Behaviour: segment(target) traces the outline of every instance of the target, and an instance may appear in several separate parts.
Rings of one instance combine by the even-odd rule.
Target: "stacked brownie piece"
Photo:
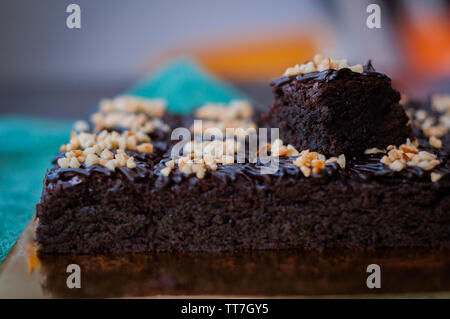
[[[360,67],[354,71],[346,67],[338,69],[327,68],[321,71],[314,68],[314,72],[295,74],[278,79],[271,82],[275,99],[273,104],[266,116],[267,123],[272,127],[280,127],[280,138],[300,149],[313,149],[319,152],[332,155],[344,153],[349,154],[360,154],[369,148],[375,147],[382,148],[388,145],[398,145],[405,142],[407,138],[413,138],[408,119],[400,102],[400,94],[391,87],[391,79],[384,74],[376,72],[369,62],[364,68]],[[322,61],[320,57],[316,59],[319,66]]]
[[[207,104],[189,116],[182,118],[165,113],[163,101],[123,97],[103,102],[93,118],[90,132],[73,133],[69,143],[63,146],[46,176],[41,201],[37,207],[38,228],[36,237],[42,253],[114,253],[160,251],[213,251],[259,249],[311,249],[344,248],[359,249],[393,247],[433,247],[450,248],[450,200],[449,127],[450,101],[443,96],[428,105],[408,103],[409,118],[400,102],[400,96],[386,75],[376,72],[372,66],[349,65],[347,61],[316,56],[313,61],[288,69],[280,79],[273,81],[274,102],[265,115],[265,126],[279,128],[281,137],[268,142],[260,140],[256,154],[244,149],[243,161],[239,155],[250,135],[258,133],[251,105],[243,101],[233,101],[229,105]],[[202,134],[208,127],[223,132],[228,128],[235,128],[235,134],[225,134],[219,139],[192,139],[175,152],[171,152],[178,144],[170,139],[171,131],[182,123],[190,132],[195,133],[194,119],[203,120]],[[275,172],[263,174],[263,168],[275,164]]]

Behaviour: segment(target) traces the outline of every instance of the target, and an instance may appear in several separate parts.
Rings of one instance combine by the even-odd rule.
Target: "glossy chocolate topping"
[[[285,76],[275,79],[270,82],[270,85],[275,88],[279,87],[293,80],[302,81],[307,81],[311,80],[318,81],[323,81],[328,82],[339,78],[345,75],[352,74],[350,73],[365,75],[371,75],[387,77],[385,74],[379,73],[374,69],[370,60],[365,64],[363,69],[363,73],[359,73],[353,72],[348,68],[337,69],[329,69],[324,71],[320,71],[301,74],[289,77]]]

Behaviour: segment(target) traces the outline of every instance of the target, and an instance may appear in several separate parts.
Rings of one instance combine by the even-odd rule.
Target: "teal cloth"
[[[56,154],[60,145],[68,141],[73,122],[68,120],[56,120],[9,115],[0,116],[0,139],[2,143],[0,150],[0,264],[34,214],[35,210],[35,204],[39,202],[45,170],[50,166],[50,159]],[[231,99],[244,97],[238,91],[208,74],[193,62],[188,60],[178,60],[162,68],[149,77],[143,79],[126,92],[137,96],[152,97],[161,97],[168,100],[168,111],[182,114],[189,112],[199,105],[206,102],[227,102]]]

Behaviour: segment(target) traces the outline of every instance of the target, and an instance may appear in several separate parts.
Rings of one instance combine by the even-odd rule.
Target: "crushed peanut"
[[[105,166],[109,170],[114,171],[116,167],[125,166],[131,169],[135,168],[136,164],[133,157],[129,157],[124,150],[134,150],[140,152],[151,153],[153,150],[153,145],[149,143],[138,144],[139,140],[133,132],[126,131],[121,134],[114,132],[103,131],[98,134],[94,134],[83,132],[79,133],[73,132],[71,134],[70,142],[61,147],[59,151],[64,152],[64,158],[58,158],[57,163],[60,168],[80,168],[83,162],[86,168],[98,164]],[[115,155],[111,150],[116,150]]]
[[[91,120],[95,125],[94,130],[99,131],[106,128],[109,129],[119,126],[135,131],[140,140],[150,141],[147,134],[151,133],[158,129],[167,132],[171,128],[160,119],[165,114],[166,102],[160,99],[146,99],[128,96],[120,96],[113,99],[105,99],[100,102],[99,111],[91,116]]]
[[[70,159],[68,158],[60,158],[57,160],[57,164],[62,168],[69,168],[70,163]]]
[[[431,97],[432,101],[432,109],[438,113],[440,113],[438,119],[425,110],[416,110],[411,118],[414,122],[414,124],[422,129],[423,133],[427,138],[433,136],[438,138],[448,133],[450,129],[450,95],[435,95]]]
[[[89,131],[89,125],[86,121],[80,120],[79,120],[74,123],[74,130],[79,132],[88,131]]]
[[[99,107],[101,112],[106,113],[117,111],[129,113],[143,113],[153,117],[161,117],[164,115],[166,107],[166,101],[162,99],[150,99],[131,96],[123,95],[117,97],[113,99],[104,99],[100,101]]]
[[[337,163],[343,170],[345,167],[345,155],[343,154],[339,155],[339,157],[332,157],[328,159],[322,154],[315,152],[310,152],[309,150],[305,150],[300,152],[298,157],[293,160],[293,164],[300,168],[301,171],[305,177],[309,177],[311,173],[317,174],[325,168],[325,164],[332,163]]]
[[[240,142],[234,140],[234,138],[228,138],[223,141],[216,140],[212,141],[201,141],[201,142],[193,140],[185,144],[183,148],[183,156],[182,156],[175,160],[170,160],[165,163],[165,167],[160,170],[161,174],[165,176],[169,176],[171,171],[178,168],[179,171],[185,174],[195,174],[197,178],[201,179],[205,177],[207,169],[216,170],[219,164],[222,165],[232,165],[234,162],[234,156],[239,150],[241,146]]]
[[[432,98],[432,108],[436,111],[440,113],[443,113],[450,112],[450,95],[433,95]]]
[[[365,154],[370,154],[385,153],[385,150],[384,150],[374,147],[375,148],[370,148],[365,150],[364,153]]]
[[[162,169],[161,168],[161,172],[160,170],[161,174],[163,174],[165,176],[169,176],[171,172],[172,168],[170,167],[166,167]]]
[[[195,114],[196,118],[223,121],[231,119],[247,119],[251,118],[253,114],[253,110],[251,105],[248,101],[242,100],[232,100],[229,104],[215,103],[208,103],[204,105],[196,110]]]
[[[150,153],[154,152],[153,151],[153,145],[149,143],[144,143],[140,145],[139,145],[136,147],[139,152]]]
[[[394,146],[390,145],[387,149],[388,149],[388,153],[380,159],[380,162],[388,166],[392,170],[396,171],[400,171],[404,169],[406,165],[411,166],[416,166],[421,168],[425,170],[430,170],[441,164],[435,155],[426,151],[419,151],[415,145],[408,139],[406,144],[401,144],[398,148]]]
[[[434,182],[435,182],[439,181],[442,177],[442,175],[438,173],[434,172],[432,172],[430,178],[431,176],[431,181]]]
[[[248,101],[242,100],[232,100],[229,104],[215,103],[208,103],[196,110],[195,114],[196,118],[203,120],[202,125],[197,127],[194,122],[190,129],[194,133],[204,133],[207,129],[218,128],[223,133],[229,133],[226,129],[233,129],[233,136],[246,136],[253,132],[256,132],[257,126],[252,120],[253,112],[252,106]]]
[[[344,59],[336,59],[326,58],[318,54],[316,54],[313,59],[313,60],[300,65],[296,65],[287,69],[283,75],[284,76],[294,76],[296,75],[322,71],[330,69],[334,69],[336,70],[344,68],[350,68],[353,72],[362,73],[363,71],[363,67],[360,63],[352,66],[349,65],[348,60]]]
[[[70,140],[68,144],[63,145],[60,149],[61,152],[83,149],[85,154],[94,153],[99,154],[105,149],[111,150],[114,149],[122,149],[137,150],[141,148],[142,152],[152,153],[152,144],[146,143],[138,144],[141,142],[133,131],[126,131],[121,134],[115,131],[111,132],[104,130],[98,134],[92,133],[82,132],[78,134],[74,131],[72,131]]]
[[[432,136],[429,138],[429,142],[432,147],[437,148],[441,148],[442,146],[442,141],[438,138],[434,136]]]
[[[94,154],[89,154],[86,156],[85,165],[88,167],[99,163],[99,158]]]
[[[283,141],[281,139],[277,139],[271,144],[267,144],[268,149],[270,149],[272,157],[273,156],[285,156],[289,157],[293,156],[297,156],[300,154],[295,148],[295,147],[290,144],[286,145],[283,145]]]

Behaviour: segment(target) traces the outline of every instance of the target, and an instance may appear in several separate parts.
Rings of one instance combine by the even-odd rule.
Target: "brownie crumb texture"
[[[372,67],[365,68],[359,66],[355,68],[349,67],[346,60],[335,60],[316,56],[314,62],[309,62],[298,67],[298,73],[293,71],[286,72],[290,75],[279,81],[272,82],[274,97],[274,101],[264,118],[268,126],[280,128],[280,138],[285,142],[291,144],[300,150],[308,149],[332,156],[339,154],[352,155],[362,154],[366,149],[375,147],[382,148],[388,145],[399,145],[405,142],[407,138],[414,139],[408,118],[403,107],[399,102],[401,94],[392,88],[390,78],[383,74],[374,72]],[[310,68],[302,67],[306,65],[315,65]]]

